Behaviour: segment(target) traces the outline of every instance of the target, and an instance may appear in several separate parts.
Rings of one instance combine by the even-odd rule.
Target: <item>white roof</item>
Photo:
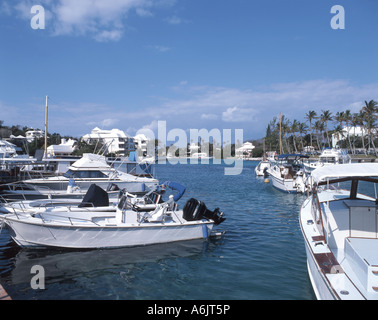
[[[73,163],[69,168],[75,170],[81,169],[92,170],[108,170],[112,168],[106,163],[106,161],[105,157],[100,155],[94,154],[85,153],[82,158]]]
[[[349,163],[347,164],[339,164],[326,166],[318,168],[311,172],[311,176],[313,177],[314,181],[319,182],[328,178],[351,177],[365,176],[366,177],[378,177],[378,163]]]

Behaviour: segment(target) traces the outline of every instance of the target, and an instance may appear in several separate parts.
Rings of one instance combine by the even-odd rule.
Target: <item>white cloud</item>
[[[201,119],[208,120],[216,120],[220,117],[218,115],[209,113],[207,114],[201,114]]]
[[[131,135],[141,128],[156,131],[158,120],[166,120],[168,128],[179,128],[185,130],[192,128],[244,129],[244,138],[259,138],[264,136],[267,124],[281,113],[292,120],[305,121],[305,114],[310,110],[314,110],[319,114],[324,110],[329,110],[334,114],[339,111],[350,109],[352,113],[359,112],[365,100],[378,100],[378,83],[358,85],[342,80],[316,80],[309,81],[274,84],[270,86],[253,90],[223,87],[199,86],[184,85],[170,88],[164,97],[154,97],[148,106],[140,107],[136,110],[123,106],[119,109],[106,105],[94,103],[61,103],[57,105],[52,105],[49,114],[49,126],[53,132],[78,136],[90,132],[94,126],[113,127],[126,131]],[[43,98],[39,105],[31,105],[26,109],[16,106],[12,106],[0,101],[0,108],[6,125],[18,124],[36,127],[43,127],[44,115]],[[168,98],[170,92],[177,98]]]
[[[114,30],[108,31],[104,30],[94,36],[94,39],[100,42],[115,41],[116,41],[120,40],[123,34],[123,31],[121,30]]]
[[[252,108],[240,108],[236,106],[233,107],[229,108],[227,108],[227,110],[222,113],[222,120],[226,122],[253,122],[254,120],[254,115],[258,112]]]
[[[172,48],[165,46],[160,45],[156,45],[151,47],[153,48],[153,49],[159,52],[163,52],[161,53],[169,51]]]
[[[177,16],[172,16],[165,19],[165,20],[168,24],[177,25],[185,23],[188,23],[189,21],[185,19],[183,19]]]
[[[59,0],[55,1],[49,0],[39,0],[47,13],[45,18],[49,20],[54,35],[73,35],[90,36],[99,41],[119,41],[124,33],[125,27],[125,22],[129,14],[135,13],[140,17],[149,17],[153,16],[152,10],[159,6],[172,6],[175,2],[163,0],[158,1],[144,0],[105,0]],[[22,19],[30,19],[30,9],[34,3],[30,0],[19,0],[14,7]],[[9,12],[10,8],[5,2],[0,8],[4,12]]]

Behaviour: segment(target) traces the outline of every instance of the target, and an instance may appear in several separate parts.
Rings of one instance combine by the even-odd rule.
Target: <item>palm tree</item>
[[[339,123],[339,126],[338,124],[334,130],[334,132],[337,136],[337,140],[340,141],[340,136],[343,137],[343,128]]]
[[[349,124],[352,120],[352,115],[350,110],[346,110],[344,114],[344,118],[346,125],[347,132],[347,136],[350,148],[351,153],[352,151],[352,145],[350,139],[350,128]]]
[[[298,129],[300,136],[301,140],[302,150],[304,149],[303,136],[304,135],[306,135],[308,127],[307,126],[305,122],[300,122],[299,125]]]
[[[337,140],[344,139],[342,127],[343,127],[343,123],[345,119],[345,115],[343,111],[340,112],[337,112],[333,120],[338,123],[337,127],[336,126],[335,131],[336,129],[337,128],[338,131],[334,133],[337,134]]]
[[[285,119],[285,117],[283,114],[281,120],[282,121],[281,126],[282,134],[287,150],[288,153],[291,153],[289,145],[287,139],[287,133],[291,132],[290,131],[290,127],[291,125],[289,119]]]
[[[319,135],[318,133],[320,132],[323,138],[324,123],[320,120],[317,120],[314,125],[314,128],[316,132],[316,136],[317,140],[318,150],[322,150],[321,149],[319,142]]]
[[[377,157],[377,152],[375,148],[374,139],[374,133],[372,136],[372,130],[370,129],[374,128],[376,119],[377,119],[378,107],[378,102],[377,102],[373,100],[368,101],[370,102],[365,101],[365,105],[363,106],[361,111],[362,111],[364,115],[364,119],[366,123],[366,127],[368,131],[368,137],[369,141],[368,148],[370,148],[370,143],[371,143],[375,154]]]
[[[293,143],[294,149],[297,154],[298,150],[297,152],[296,141],[296,137],[295,133],[299,131],[299,124],[298,120],[294,119],[292,123],[291,124],[290,128],[291,132],[293,135]]]
[[[328,110],[322,110],[322,113],[320,117],[321,121],[325,124],[325,128],[327,139],[328,145],[330,148],[330,143],[328,133],[328,122],[333,120],[332,119],[331,112]]]
[[[358,113],[353,113],[351,117],[351,124],[353,128],[353,154],[355,154],[355,143],[356,139],[355,130],[357,126],[359,126],[361,121]],[[349,130],[348,133],[349,135]],[[350,138],[349,139],[350,141]]]
[[[358,118],[358,123],[361,128],[361,132],[362,146],[365,154],[366,156],[365,140],[365,136],[366,128],[364,122],[365,115],[364,114],[362,110],[363,109],[361,109],[358,115],[357,120]]]
[[[312,120],[317,118],[317,115],[315,111],[311,110],[306,114],[305,118],[309,121],[310,138],[310,144],[312,148]]]

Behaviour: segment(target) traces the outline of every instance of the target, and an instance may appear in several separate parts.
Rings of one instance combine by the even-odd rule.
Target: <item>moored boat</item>
[[[305,162],[304,164],[304,168],[309,171],[311,171],[324,166],[339,164],[351,163],[351,157],[348,155],[347,150],[343,149],[333,148],[327,148],[323,150],[323,151],[320,155],[317,161],[313,162]]]
[[[206,239],[211,235],[213,227],[223,222],[225,218],[218,208],[212,211],[208,209],[204,203],[193,198],[188,200],[182,210],[179,210],[172,194],[168,201],[160,203],[148,203],[141,201],[136,201],[126,192],[122,193],[115,210],[106,206],[106,191],[99,196],[95,195],[94,199],[105,197],[105,204],[100,206],[99,210],[87,205],[68,208],[51,206],[45,210],[28,210],[24,212],[9,213],[1,215],[2,225],[9,228],[11,237],[21,247],[45,247],[84,248],[104,248],[127,247],[196,239]]]
[[[272,185],[279,190],[284,191],[290,193],[304,193],[307,189],[307,175],[303,168],[303,159],[308,158],[308,155],[296,154],[282,154],[278,155],[276,160],[271,162],[271,164],[267,171],[272,181]]]
[[[80,197],[84,196],[91,184],[95,184],[106,190],[111,191],[120,190],[126,188],[129,192],[136,193],[145,193],[156,188],[159,184],[157,179],[150,177],[141,177],[129,174],[114,168],[107,163],[104,156],[93,154],[84,154],[82,158],[73,163],[65,174],[42,178],[28,179],[18,183],[14,183],[3,186],[3,196],[9,199],[28,199],[53,198]]]
[[[377,212],[378,204],[376,187],[378,182],[378,164],[374,163],[363,164],[359,163],[325,167],[317,169],[312,172],[313,184],[313,193],[303,202],[299,215],[299,221],[305,244],[307,259],[307,265],[309,276],[317,299],[355,300],[360,299],[378,299],[378,231]],[[373,190],[368,190],[369,184]]]

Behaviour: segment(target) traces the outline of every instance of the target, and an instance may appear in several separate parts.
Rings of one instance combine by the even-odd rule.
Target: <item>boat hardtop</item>
[[[377,194],[378,174],[378,163],[349,163],[319,168],[314,170],[311,175],[313,180],[313,193],[303,202],[299,216],[300,224],[305,243],[309,276],[317,299],[338,299],[342,300],[357,299],[378,299],[378,198]],[[369,185],[373,187],[369,192]]]
[[[332,166],[327,166],[315,169],[311,174],[313,181],[317,183],[331,179],[346,177],[350,177],[351,179],[354,177],[371,177],[378,176],[378,163],[346,163],[348,164],[343,164]]]

